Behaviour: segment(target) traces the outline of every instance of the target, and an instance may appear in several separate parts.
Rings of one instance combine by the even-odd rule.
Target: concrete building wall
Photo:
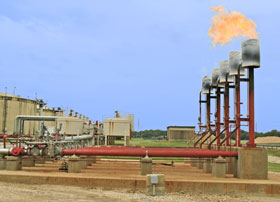
[[[189,126],[169,126],[167,129],[167,137],[169,141],[187,141],[193,137],[195,133],[195,127]]]

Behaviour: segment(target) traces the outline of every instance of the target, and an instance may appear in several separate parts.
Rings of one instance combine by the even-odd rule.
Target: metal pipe
[[[17,130],[21,129],[17,126],[20,124],[22,124],[18,122],[25,121],[56,121],[57,117],[58,118],[60,117],[52,116],[38,116],[22,115],[18,115],[17,117],[16,115],[14,129],[14,134],[18,134],[21,132]]]
[[[224,98],[224,127],[226,128],[225,132],[225,136],[228,137],[230,132],[229,129],[229,86],[228,88],[229,83],[227,82],[225,83]],[[226,145],[227,146],[231,145],[230,144],[229,138],[228,140],[227,138]]]
[[[249,79],[248,86],[248,102],[249,106],[248,106],[249,124],[249,140],[248,147],[255,147],[255,136],[254,115],[254,69],[255,68],[252,67],[248,68],[248,75]]]
[[[211,93],[207,94],[207,98],[206,113],[206,121],[209,132],[211,129],[211,107],[210,109],[211,103],[210,94]]]
[[[4,135],[3,138],[3,147],[6,148],[6,139],[7,135]]]
[[[109,150],[103,147],[95,147],[91,149],[82,148],[84,149],[78,149],[62,150],[62,155],[85,155],[114,156],[137,156],[142,157],[146,156],[146,154],[151,157],[216,157],[220,156],[227,157],[236,157],[238,156],[238,152],[225,151],[209,150],[191,149],[180,148],[182,149],[176,148],[177,149],[171,148],[127,148],[123,149],[118,147],[113,149],[109,149]]]
[[[10,149],[6,148],[0,148],[0,154],[7,155],[11,154],[10,153]]]
[[[235,141],[235,146],[241,147],[241,136],[240,119],[241,115],[240,104],[241,104],[240,99],[240,68],[238,71],[238,75],[235,76],[235,111],[236,127],[237,127]]]
[[[199,125],[199,132],[201,132],[202,128],[201,115],[201,100],[202,102],[201,97],[201,92],[200,90],[199,97],[199,119],[198,117]]]
[[[220,117],[221,117],[220,106],[220,87],[217,87],[216,92],[216,124],[215,122],[216,130],[215,128],[216,132],[216,137],[218,137],[217,140],[217,145],[220,145],[220,123],[221,125],[220,120],[221,122]]]
[[[65,137],[65,141],[71,141],[86,140],[94,138],[93,137],[93,135],[79,135],[81,136],[77,136]]]

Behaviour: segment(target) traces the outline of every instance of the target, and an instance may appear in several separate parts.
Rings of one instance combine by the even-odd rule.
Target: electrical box
[[[151,179],[150,177],[151,181],[151,184],[158,184],[158,175],[151,175]]]

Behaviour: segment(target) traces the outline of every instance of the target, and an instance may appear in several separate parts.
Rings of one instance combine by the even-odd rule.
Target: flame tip
[[[253,20],[249,19],[248,19],[242,14],[236,11],[232,11],[230,12],[220,5],[215,7],[211,6],[212,11],[214,12],[218,12],[219,13],[212,17],[212,26],[209,28],[208,35],[212,40],[212,45],[220,44],[223,46],[234,39],[239,37],[240,36],[246,38],[258,38],[259,33],[256,33],[256,29],[257,25],[256,24]]]

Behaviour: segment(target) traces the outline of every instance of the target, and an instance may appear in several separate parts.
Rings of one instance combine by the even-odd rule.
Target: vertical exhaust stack
[[[260,67],[260,47],[259,40],[257,39],[248,39],[250,40],[243,41],[242,44],[242,65],[244,68],[248,68],[248,108],[249,128],[249,141],[247,146],[250,147],[255,147],[255,123],[254,118],[255,120],[254,105],[254,68],[256,68]]]
[[[240,78],[241,74],[243,77],[245,74],[245,70],[242,66],[241,52],[239,51],[233,51],[229,52],[229,67],[230,71],[229,74],[235,77],[235,81],[234,88],[235,88],[234,95],[234,107],[235,127],[235,146],[241,146],[241,127],[240,129],[241,123],[241,119],[240,121],[241,116],[241,112],[240,103],[241,105],[240,98]]]
[[[219,80],[219,76],[220,72],[219,74],[219,68],[216,68],[212,69],[212,86],[215,87],[219,87],[219,83],[218,85]]]
[[[215,87],[216,87],[216,102],[215,119],[215,124],[216,136],[218,137],[216,142],[218,146],[219,144],[220,146],[220,139],[221,141],[220,134],[220,115],[220,96],[220,89],[224,87],[224,85],[220,83],[219,84],[220,76],[220,70],[219,68],[215,68],[213,69],[212,70],[212,86]],[[212,143],[210,143],[209,146],[210,149]]]
[[[260,44],[258,39],[248,39],[250,40],[243,41],[242,44],[242,66],[245,68],[249,68],[251,67],[256,68],[260,67]]]
[[[226,140],[226,146],[229,146],[230,144],[229,135],[230,137],[229,120],[229,83],[235,82],[234,81],[234,77],[229,75],[229,64],[228,60],[225,60],[220,62],[220,74],[219,79],[220,77],[220,83],[224,83],[225,84],[224,89],[224,124]]]
[[[234,77],[229,75],[230,70],[229,68],[229,64],[228,60],[223,60],[225,61],[221,61],[220,64],[220,72],[219,79],[220,83],[230,83],[234,82]]]
[[[233,51],[229,52],[229,75],[232,76],[236,76],[240,75],[241,76],[245,76],[245,70],[242,66],[241,52],[239,51]]]
[[[213,94],[213,90],[211,88],[212,82],[212,78],[208,76],[204,76],[203,78],[202,76],[202,87],[201,92],[204,94]]]

